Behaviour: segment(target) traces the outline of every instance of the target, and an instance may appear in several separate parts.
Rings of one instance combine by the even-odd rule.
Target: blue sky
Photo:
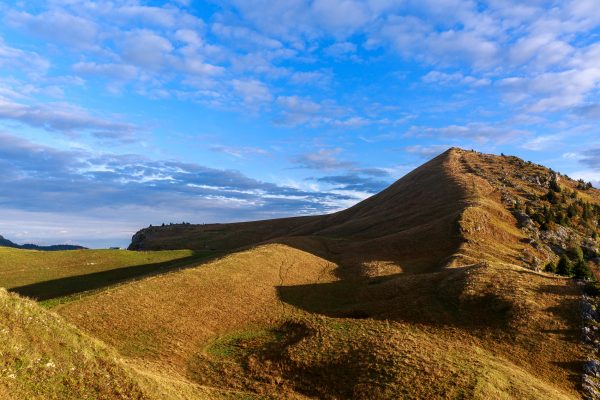
[[[224,222],[329,212],[342,209],[380,190],[426,160],[452,146],[516,155],[597,184],[600,180],[600,15],[594,0],[557,1],[379,0],[322,0],[144,1],[127,0],[97,1],[53,0],[45,2],[2,2],[0,10],[0,234],[19,242],[53,243],[66,242],[96,247],[127,244],[137,228],[163,222]]]

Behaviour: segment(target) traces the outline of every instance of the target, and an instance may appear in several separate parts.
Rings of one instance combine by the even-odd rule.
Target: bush
[[[572,258],[577,261],[582,261],[584,260],[584,256],[582,248],[579,246],[575,246],[571,251]]]
[[[561,192],[561,188],[559,184],[558,183],[558,179],[556,175],[554,175],[550,183],[550,191],[557,192],[555,193],[559,193]]]
[[[600,296],[600,282],[589,282],[584,288],[585,295],[586,294],[592,296]]]

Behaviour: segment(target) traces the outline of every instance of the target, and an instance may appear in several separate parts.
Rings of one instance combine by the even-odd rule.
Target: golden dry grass
[[[147,397],[125,369],[115,359],[116,354],[95,340],[84,335],[55,315],[44,310],[33,302],[8,293],[0,288],[0,386],[4,392],[17,399],[91,399],[101,397],[107,399],[143,399]]]
[[[42,308],[34,302],[0,289],[0,399],[55,400],[80,400],[84,399],[121,400],[137,399],[160,400],[168,399],[181,400],[200,400],[253,398],[251,393],[205,387],[181,378],[164,368],[151,368],[140,363],[134,364],[123,359],[117,352],[98,340],[86,335],[57,315]]]
[[[577,386],[573,379],[573,365],[581,362],[581,348],[577,343],[576,314],[570,314],[578,294],[566,280],[491,266],[473,266],[425,274],[392,276],[382,283],[358,282],[346,283],[335,278],[333,264],[309,254],[281,245],[268,245],[232,255],[200,267],[128,284],[58,307],[58,312],[88,332],[112,345],[125,355],[153,370],[169,370],[171,375],[209,387],[291,398],[442,398],[488,398],[498,391],[508,398],[577,398]],[[339,318],[340,313],[359,309],[371,318],[361,319]],[[300,327],[301,340],[290,339],[289,325]],[[280,266],[288,267],[280,277]]]
[[[124,354],[151,360],[161,360],[184,366],[186,359],[209,339],[230,330],[252,325],[269,324],[292,311],[290,306],[279,300],[277,286],[327,282],[334,280],[333,271],[334,265],[311,254],[281,245],[270,245],[231,255],[195,268],[142,280],[138,282],[116,287],[69,304],[58,306],[55,310],[79,326],[117,348]]]

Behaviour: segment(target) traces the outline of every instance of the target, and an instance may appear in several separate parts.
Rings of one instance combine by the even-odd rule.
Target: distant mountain
[[[27,244],[19,245],[7,239],[0,235],[0,247],[9,247],[13,248],[33,250],[46,251],[52,251],[75,250],[86,249],[85,247],[76,245],[71,245],[61,244],[59,245],[41,246],[33,244]]]

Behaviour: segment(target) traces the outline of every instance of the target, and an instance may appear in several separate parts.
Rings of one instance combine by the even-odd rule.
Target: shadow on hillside
[[[570,362],[552,362],[553,364],[558,366],[565,370],[568,373],[569,377],[568,379],[576,386],[578,390],[581,390],[581,381],[582,383],[581,376],[583,369],[584,371],[584,367],[585,361],[572,361]]]
[[[466,276],[474,268],[464,267],[423,274],[399,274],[391,276],[370,278],[359,280],[277,287],[278,295],[282,301],[309,312],[336,318],[353,318],[357,319],[368,318],[443,326],[498,327],[506,326],[514,305],[509,301],[493,294],[482,294],[478,296],[462,297],[467,283]]]
[[[181,269],[198,265],[199,262],[204,262],[217,256],[216,254],[211,254],[196,252],[191,256],[159,263],[145,264],[125,267],[83,275],[74,276],[50,280],[8,289],[9,291],[41,301],[72,295],[92,290],[101,289],[119,283],[134,279]]]
[[[580,289],[574,285],[544,285],[539,288],[537,292],[551,294],[561,296],[561,301],[556,305],[546,308],[545,311],[549,312],[557,319],[566,325],[573,328],[569,329],[546,330],[546,332],[558,334],[566,341],[576,343],[580,343],[580,314],[573,310],[579,310],[580,298]]]

